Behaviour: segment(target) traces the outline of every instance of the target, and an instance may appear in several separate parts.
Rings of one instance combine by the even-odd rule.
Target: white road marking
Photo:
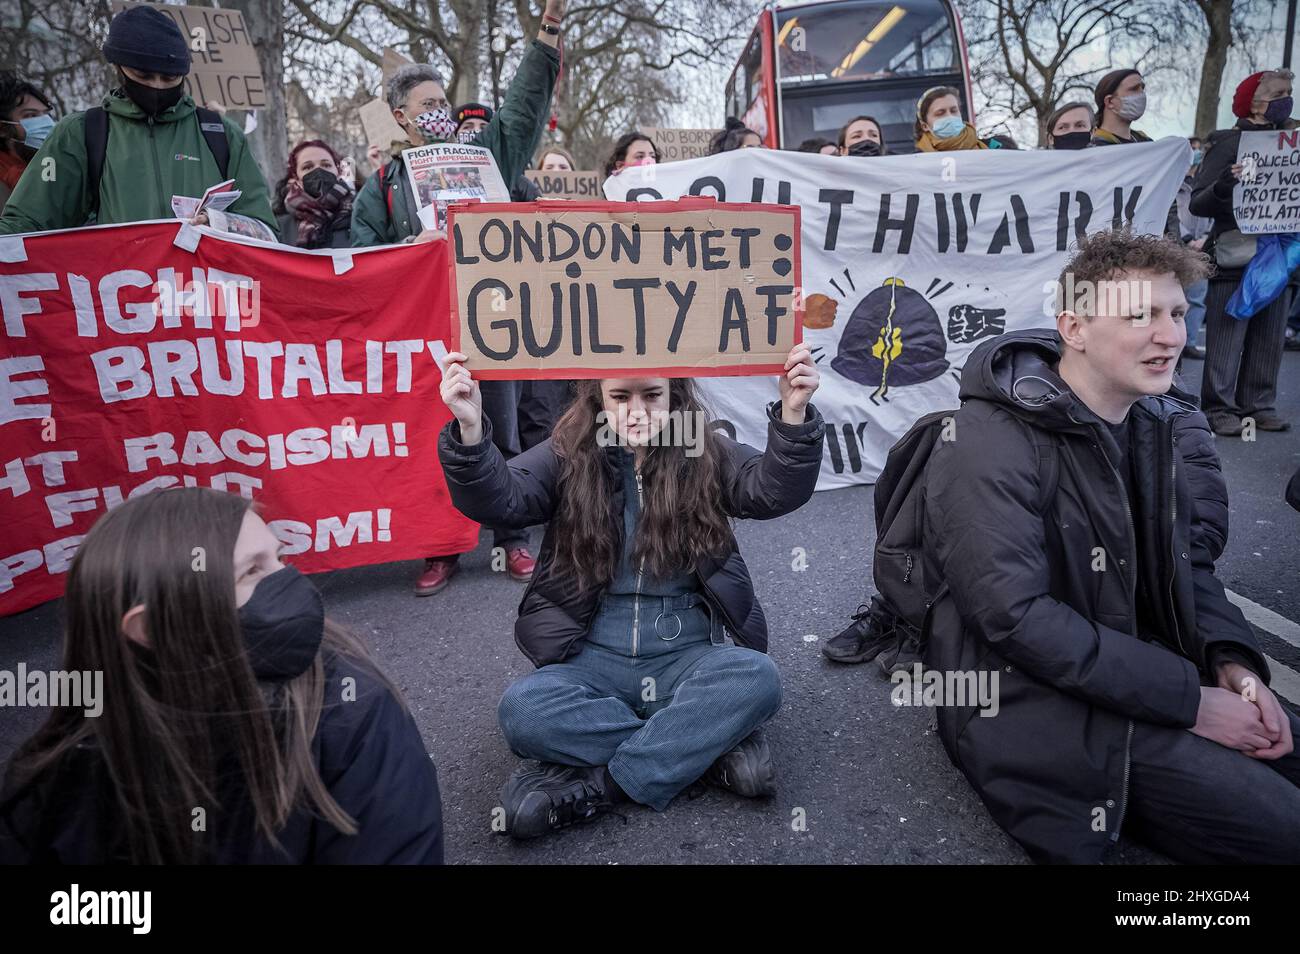
[[[1300,705],[1300,676],[1295,671],[1265,654],[1264,658],[1271,670],[1271,677],[1270,688],[1278,695],[1282,696],[1291,702]]]
[[[1225,592],[1229,601],[1240,608],[1249,622],[1300,649],[1300,625],[1262,606],[1239,594],[1225,588]]]
[[[1300,625],[1293,621],[1235,592],[1225,588],[1225,593],[1229,601],[1240,608],[1248,622],[1300,649]],[[1300,673],[1265,654],[1265,659],[1272,672],[1271,688],[1278,694],[1295,704],[1300,704]]]

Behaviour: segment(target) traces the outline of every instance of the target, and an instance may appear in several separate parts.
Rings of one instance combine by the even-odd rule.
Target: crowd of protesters
[[[1264,655],[1212,571],[1226,540],[1227,496],[1211,436],[1288,429],[1275,401],[1291,301],[1285,292],[1245,316],[1228,312],[1250,254],[1231,210],[1240,132],[1293,128],[1291,73],[1272,69],[1245,78],[1232,97],[1236,125],[1198,139],[1163,238],[1104,232],[1085,241],[1067,268],[1095,281],[1139,277],[1156,289],[1150,323],[1137,329],[1118,315],[1061,313],[1055,330],[1003,335],[975,350],[962,375],[961,427],[979,437],[938,448],[925,519],[927,561],[950,595],[935,604],[933,652],[956,668],[1021,668],[1023,683],[1001,721],[940,719],[942,740],[998,821],[1038,860],[1096,860],[1111,831],[1086,825],[1091,807],[1115,795],[1145,835],[1178,860],[1298,860],[1300,775],[1292,739],[1300,724],[1270,695]],[[578,382],[476,381],[461,354],[448,355],[441,396],[453,414],[438,447],[454,505],[489,529],[512,579],[532,582],[515,631],[537,671],[512,684],[499,704],[500,727],[514,753],[541,764],[519,768],[502,792],[509,832],[522,839],[588,819],[627,800],[660,809],[698,779],[750,798],[771,795],[775,780],[762,726],[781,706],[781,678],[766,652],[767,626],[730,525],[734,518],[771,518],[799,509],[816,487],[825,424],[811,400],[820,379],[807,345],[788,354],[764,452],[708,432],[700,456],[648,449],[660,411],[700,408],[691,379],[633,378]],[[127,690],[98,721],[59,711],[11,762],[0,804],[0,850],[22,860],[440,862],[443,850],[437,777],[402,698],[359,641],[325,618],[319,592],[278,558],[274,536],[243,498],[192,488],[157,492],[114,508],[84,538],[67,580],[67,668],[102,669]],[[543,140],[559,71],[564,0],[551,0],[499,108],[449,101],[441,75],[426,63],[398,67],[383,92],[403,139],[371,146],[364,178],[337,145],[315,137],[294,145],[272,190],[238,125],[189,98],[190,45],[170,19],[147,5],[114,16],[103,53],[120,80],[97,107],[57,120],[48,95],[15,74],[0,74],[0,234],[171,218],[170,202],[231,178],[242,196],[225,210],[200,212],[193,223],[310,250],[432,241],[404,167],[403,149],[450,141],[486,147],[515,202],[539,197],[525,170],[576,171],[572,154]],[[1061,103],[1045,127],[1049,149],[1074,150],[1144,142],[1145,82],[1136,68],[1102,76],[1093,100]],[[917,101],[911,140],[917,153],[1018,148],[1010,135],[979,136],[955,87],[937,86]],[[876,662],[888,673],[920,651],[899,644],[901,613],[874,600],[823,651],[838,663]],[[857,114],[831,138],[807,139],[797,151],[856,159],[892,155],[880,120]],[[1103,579],[1074,564],[1094,547],[1093,526],[1117,535],[1107,550],[1132,553],[1134,568]],[[614,142],[602,174],[659,161],[653,137],[634,128]],[[430,553],[414,586],[427,597],[449,586],[460,554]],[[765,146],[760,133],[731,118],[709,144],[710,155]],[[217,836],[199,846],[178,803],[218,808]],[[196,575],[161,558],[171,542],[187,552],[200,541],[216,570]],[[1179,359],[1205,359],[1199,407],[1176,386]],[[623,446],[599,447],[590,423],[601,411],[618,418]],[[1054,444],[1056,494],[1043,506],[1038,451]],[[341,679],[352,680],[361,706],[329,705]],[[539,559],[529,551],[527,528],[547,526]],[[659,684],[657,701],[637,695],[646,672]],[[1043,393],[1028,403],[1019,385],[1032,379]],[[1170,470],[1155,467],[1170,446],[1177,448]],[[193,658],[216,660],[199,677]]]

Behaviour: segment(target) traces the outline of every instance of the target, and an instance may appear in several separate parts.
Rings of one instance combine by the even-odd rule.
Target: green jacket
[[[549,117],[549,107],[559,69],[559,53],[547,44],[534,40],[522,59],[501,107],[494,115],[488,126],[472,140],[471,144],[486,147],[492,152],[503,180],[509,187],[522,174],[538,146]],[[399,149],[394,145],[394,159],[387,163],[381,173],[368,176],[354,203],[350,241],[355,248],[401,242],[422,229]],[[410,143],[403,143],[401,148],[411,148]],[[391,193],[392,215],[388,212]]]
[[[217,163],[201,134],[193,100],[187,95],[153,121],[117,89],[102,101],[110,119],[107,149],[100,185],[98,224],[110,224],[175,217],[170,204],[173,194],[199,198],[207,188],[222,181]],[[93,205],[86,183],[85,113],[73,113],[58,123],[27,168],[0,216],[0,233],[19,233],[74,228],[87,224]],[[263,221],[275,232],[276,222],[270,207],[266,182],[251,153],[242,132],[230,120],[223,120],[230,149],[228,172],[244,195],[226,210]]]

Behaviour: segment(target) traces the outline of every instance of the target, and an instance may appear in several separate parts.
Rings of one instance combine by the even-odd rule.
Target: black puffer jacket
[[[548,522],[559,507],[561,488],[557,485],[562,465],[549,439],[506,462],[492,441],[490,420],[483,418],[483,439],[476,445],[461,444],[459,423],[454,419],[445,426],[439,438],[439,453],[453,503],[466,516],[493,527],[522,528]],[[814,405],[808,405],[805,423],[790,426],[779,419],[779,402],[768,407],[768,442],[764,452],[717,434],[723,452],[722,507],[733,518],[771,519],[791,512],[803,505],[814,492],[822,458],[824,423]],[[598,607],[601,590],[581,590],[555,572],[553,525],[547,527],[533,576],[521,600],[514,632],[521,651],[538,667],[561,661],[578,652]],[[720,619],[738,645],[766,652],[768,639],[767,624],[747,569],[733,537],[727,557],[708,561],[695,575],[715,620]],[[613,510],[621,515],[624,505],[618,455],[627,452],[616,445],[604,448],[608,486]]]
[[[1131,502],[1113,463],[1119,453],[1112,432],[1077,399],[1054,370],[1061,349],[1054,331],[1006,334],[975,349],[963,371],[954,440],[938,442],[926,472],[927,573],[945,581],[948,593],[935,601],[928,622],[927,665],[938,670],[997,672],[1000,708],[995,717],[977,716],[974,706],[939,708],[940,736],[952,760],[967,775],[994,817],[1038,862],[1097,862],[1120,834],[1128,796],[1129,746],[1135,722],[1187,728],[1196,721],[1202,681],[1219,659],[1237,658],[1267,681],[1269,673],[1252,632],[1212,571],[1227,539],[1228,500],[1214,444],[1203,415],[1173,393],[1136,402],[1129,414],[1134,459],[1142,464]],[[1058,487],[1045,515],[1038,510],[1040,472],[1031,427],[1049,431],[1059,462]],[[1138,592],[1152,594],[1151,631],[1138,638]]]

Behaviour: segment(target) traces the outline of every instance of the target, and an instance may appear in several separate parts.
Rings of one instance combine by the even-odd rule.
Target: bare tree
[[[1186,23],[1185,35],[1194,35],[1205,44],[1205,54],[1199,62],[1193,61],[1189,78],[1198,84],[1198,94],[1193,127],[1197,135],[1204,136],[1217,127],[1222,94],[1223,81],[1231,50],[1236,47],[1246,62],[1254,64],[1266,40],[1273,31],[1273,15],[1283,6],[1270,0],[1182,0],[1182,5],[1190,15],[1179,20]]]
[[[60,115],[96,104],[115,83],[115,73],[102,57],[101,48],[106,37],[110,11],[108,0],[38,0],[8,0],[0,17],[0,65],[17,70],[44,92],[58,108]]]
[[[717,59],[747,35],[756,14],[751,0],[596,0],[571,5],[564,22],[564,68],[553,104],[556,140],[573,149],[584,166],[602,159],[609,140],[638,122],[672,124],[670,109],[681,102],[689,68]],[[286,28],[291,74],[314,80],[338,94],[337,76],[347,62],[367,63],[371,89],[376,89],[383,47],[395,46],[417,61],[431,62],[446,73],[449,98],[456,102],[500,99],[517,62],[540,26],[542,0],[452,0],[290,0],[290,17]]]
[[[256,52],[264,83],[267,105],[258,114],[256,129],[249,135],[249,143],[255,159],[269,179],[283,163],[288,151],[284,94],[284,0],[226,0],[226,6],[241,11]]]
[[[1151,73],[1169,65],[1161,54],[1168,30],[1160,4],[1141,0],[961,0],[961,9],[975,78],[986,103],[1014,118],[1029,117],[1036,123],[1038,146],[1047,145],[1047,121],[1052,111],[1073,92],[1090,92],[1098,78],[1111,67],[1088,66],[1086,54],[1097,49],[1124,50],[1124,62]]]

